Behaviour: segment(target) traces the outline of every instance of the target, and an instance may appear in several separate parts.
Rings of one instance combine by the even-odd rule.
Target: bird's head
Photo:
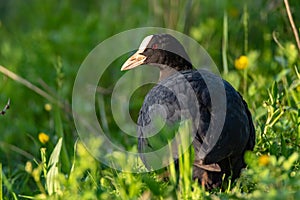
[[[170,68],[173,70],[179,71],[183,70],[192,69],[192,65],[189,57],[186,52],[184,48],[177,39],[172,36],[168,34],[156,34],[154,35],[150,35],[144,38],[138,49],[123,65],[121,69],[122,71],[131,69],[141,65],[147,64],[157,66],[163,71]]]

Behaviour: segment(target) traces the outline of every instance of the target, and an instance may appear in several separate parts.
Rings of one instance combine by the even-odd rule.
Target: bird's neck
[[[176,73],[177,72],[193,69],[193,67],[191,63],[185,59],[175,54],[168,52],[168,56],[163,56],[156,62],[151,64],[158,66],[160,70],[160,76],[159,81],[161,81]]]
[[[161,81],[172,75],[178,71],[170,67],[166,66],[163,67],[160,67],[160,72],[159,81]]]
[[[173,68],[175,67],[170,67],[166,65],[160,65],[158,66],[160,70],[159,82],[160,81],[161,81],[167,78],[172,75],[181,71],[183,71],[189,69],[188,67],[187,69],[185,68],[177,67]]]

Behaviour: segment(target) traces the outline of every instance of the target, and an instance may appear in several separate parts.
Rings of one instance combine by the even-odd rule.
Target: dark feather
[[[224,173],[234,179],[238,177],[242,168],[246,167],[243,157],[246,150],[252,150],[255,142],[255,135],[253,123],[247,105],[239,93],[235,91],[233,87],[227,82],[223,80],[223,84],[226,92],[226,101],[227,105],[225,122],[219,139],[216,144],[207,155],[202,155],[203,160],[195,160],[194,171],[193,178],[203,180],[203,169],[207,177],[205,183],[207,188],[213,188],[221,185],[222,177]],[[195,139],[194,144],[195,154],[200,149],[209,127],[210,123],[214,123],[211,115],[219,115],[218,111],[211,113],[211,103],[210,94],[201,73],[213,79],[219,80],[217,76],[205,71],[189,70],[181,71],[180,75],[177,73],[158,83],[147,95],[142,106],[138,120],[139,150],[141,153],[145,153],[146,145],[150,152],[158,149],[152,149],[152,144],[150,144],[145,133],[149,124],[154,123],[150,116],[152,112],[157,112],[150,109],[151,107],[158,104],[164,108],[167,114],[166,119],[166,123],[171,125],[181,120],[180,110],[188,110],[193,121],[197,121],[195,113],[195,107],[190,106],[193,104],[180,105],[176,96],[171,90],[175,91],[184,96],[189,96],[187,83],[191,85],[197,97],[199,108],[200,117],[198,130],[195,134]],[[141,157],[147,168],[151,168],[151,163],[149,163],[145,157]]]

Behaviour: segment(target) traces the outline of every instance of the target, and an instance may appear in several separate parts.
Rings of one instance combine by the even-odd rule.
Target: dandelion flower
[[[240,56],[240,57],[236,59],[234,64],[236,69],[241,70],[246,69],[248,66],[248,57],[244,55]]]
[[[52,105],[48,103],[47,102],[44,106],[44,109],[49,112],[50,111],[52,110]]]
[[[270,161],[270,157],[267,155],[261,155],[258,160],[259,165],[264,166],[268,165]]]
[[[38,137],[39,141],[43,144],[47,143],[49,141],[49,137],[46,133],[42,132],[40,133],[39,133]]]
[[[30,161],[27,161],[25,167],[25,171],[30,174],[31,174],[33,169],[32,164]]]

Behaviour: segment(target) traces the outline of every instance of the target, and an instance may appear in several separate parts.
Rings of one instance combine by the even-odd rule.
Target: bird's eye
[[[158,47],[158,45],[157,44],[153,44],[152,47],[152,49],[157,49]]]

